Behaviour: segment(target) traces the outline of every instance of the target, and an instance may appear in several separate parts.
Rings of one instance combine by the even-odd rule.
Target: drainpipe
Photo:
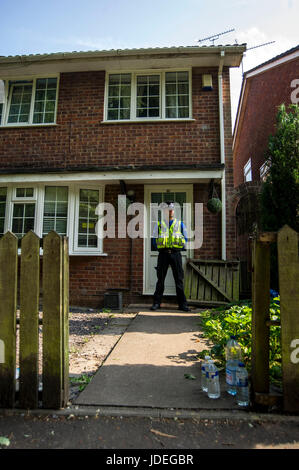
[[[221,163],[225,164],[225,150],[224,127],[223,102],[223,81],[222,74],[225,52],[223,49],[220,54],[220,58],[218,72],[218,84],[219,106],[219,117],[220,139],[220,149]],[[221,221],[221,254],[222,260],[226,260],[226,192],[225,183],[225,167],[222,174],[221,183],[221,198],[222,202]]]

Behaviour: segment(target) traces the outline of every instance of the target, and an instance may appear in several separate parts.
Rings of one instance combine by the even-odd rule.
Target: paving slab
[[[207,348],[207,341],[203,339],[200,331],[198,314],[163,311],[156,312],[139,312],[128,328],[85,389],[74,402],[78,405],[115,406],[197,409],[238,409],[234,398],[225,393],[224,373],[220,374],[221,378],[221,398],[212,400],[208,398],[206,394],[201,391],[200,372],[200,362],[197,356],[200,351]],[[184,374],[194,375],[195,380],[187,379]]]

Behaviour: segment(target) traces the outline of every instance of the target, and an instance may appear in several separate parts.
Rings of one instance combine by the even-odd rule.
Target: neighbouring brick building
[[[236,208],[236,243],[237,255],[243,264],[245,272],[250,256],[250,246],[248,242],[248,238],[255,224],[259,225],[258,204],[257,196],[260,190],[262,180],[266,177],[267,169],[265,162],[265,154],[269,140],[269,136],[275,134],[276,115],[279,106],[283,103],[287,106],[293,103],[299,103],[299,46],[297,46],[244,73],[237,113],[233,136],[233,157],[234,187],[233,198]]]
[[[31,228],[41,237],[51,229],[68,236],[70,251],[70,304],[94,307],[101,305],[105,291],[112,289],[123,289],[126,302],[152,298],[156,280],[155,271],[157,253],[152,248],[150,237],[152,223],[150,210],[143,221],[145,236],[133,239],[120,232],[117,226],[114,238],[99,239],[94,232],[97,219],[96,208],[100,202],[110,202],[119,213],[118,196],[125,193],[130,200],[143,203],[147,209],[151,203],[173,199],[182,206],[184,202],[203,203],[203,245],[193,252],[189,250],[183,255],[211,259],[235,259],[235,207],[230,201],[234,186],[231,123],[229,67],[239,67],[246,46],[182,47],[64,53],[7,57],[0,57],[0,76],[4,97],[0,106],[0,235],[11,230],[20,238]],[[215,184],[224,206],[220,214],[211,214],[206,207],[211,181]],[[175,292],[171,271],[166,281],[166,293],[172,296]]]

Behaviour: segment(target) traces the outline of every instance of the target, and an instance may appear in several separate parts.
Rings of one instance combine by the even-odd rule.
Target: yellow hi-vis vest
[[[169,248],[175,248],[182,249],[185,245],[186,242],[184,236],[181,231],[181,221],[174,220],[172,224],[169,228],[164,221],[158,223],[158,237],[156,241],[158,249]]]

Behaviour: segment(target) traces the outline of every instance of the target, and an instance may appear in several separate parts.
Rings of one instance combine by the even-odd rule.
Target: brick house
[[[0,108],[0,235],[10,230],[20,238],[31,228],[41,237],[53,229],[69,238],[70,260],[70,304],[96,307],[102,303],[104,294],[109,289],[123,289],[125,302],[141,300],[151,302],[156,280],[155,270],[157,254],[152,248],[150,234],[152,221],[150,211],[143,221],[145,236],[132,239],[116,227],[115,238],[98,238],[95,233],[96,207],[101,202],[110,202],[119,213],[118,196],[123,194],[149,208],[151,203],[172,199],[179,203],[207,203],[211,181],[215,184],[223,203],[223,210],[217,215],[211,214],[203,204],[203,242],[200,249],[185,252],[184,256],[218,259],[235,259],[235,219],[233,206],[229,202],[234,183],[233,172],[229,67],[239,67],[246,44],[233,46],[183,47],[63,53],[7,57],[0,57],[0,77],[4,98]],[[171,296],[175,293],[172,273],[168,272],[165,293]]]
[[[233,136],[233,159],[234,187],[233,198],[236,209],[236,218],[237,230],[236,234],[237,252],[239,259],[247,265],[250,255],[250,249],[248,243],[248,236],[255,223],[259,224],[259,216],[257,210],[258,205],[257,196],[260,190],[262,180],[266,177],[267,169],[265,162],[265,152],[267,148],[269,136],[275,134],[276,115],[280,104],[285,103],[286,106],[293,103],[299,103],[299,46],[297,46],[244,73]]]

